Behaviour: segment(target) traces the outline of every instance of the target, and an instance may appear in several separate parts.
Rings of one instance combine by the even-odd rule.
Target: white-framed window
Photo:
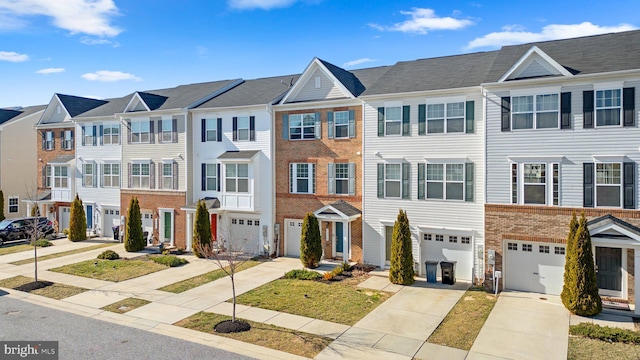
[[[560,190],[559,183],[559,163],[533,162],[511,163],[511,200],[513,204],[538,205],[551,205],[555,206],[559,205]]]
[[[146,189],[150,188],[150,178],[151,180],[150,171],[150,163],[146,162],[135,162],[131,164],[131,181],[130,188],[142,188]]]
[[[172,142],[173,138],[173,121],[171,120],[165,120],[161,121],[161,129],[159,129],[161,133],[161,142],[165,143],[170,142]]]
[[[349,138],[349,111],[335,111],[333,117],[334,115],[334,138],[336,139],[345,138]]]
[[[94,141],[95,133],[95,129],[97,129],[93,126],[84,126],[82,127],[83,131],[83,145],[86,146],[91,146],[95,145]]]
[[[102,166],[102,187],[112,187],[116,188],[120,186],[120,163],[103,163]]]
[[[349,163],[334,163],[335,171],[335,194],[348,195],[349,193]]]
[[[44,150],[54,150],[55,146],[54,139],[54,132],[52,131],[46,131],[44,134],[44,147],[43,145]]]
[[[103,133],[102,142],[104,145],[119,144],[120,142],[120,126],[117,124],[108,124],[103,126]]]
[[[249,193],[249,185],[248,164],[239,163],[235,164],[225,164],[225,191],[228,192],[245,193]]]
[[[290,163],[290,183],[289,185],[290,193],[307,194],[311,194],[315,193],[315,163]]]
[[[65,150],[69,150],[73,149],[73,131],[71,130],[65,130],[63,134],[62,148]]]
[[[44,187],[50,188],[52,183],[52,166],[50,166],[48,165],[44,167],[45,174],[44,179]]]
[[[249,116],[242,116],[237,118],[237,140],[240,141],[249,141],[250,139],[250,120]]]
[[[131,143],[150,143],[150,121],[131,121]]]
[[[12,196],[8,198],[8,212],[11,213],[18,213],[19,211],[19,197],[15,196]]]
[[[162,188],[165,189],[173,189],[173,180],[174,176],[173,172],[174,164],[173,162],[163,162],[162,165]]]
[[[426,199],[464,200],[465,168],[465,164],[432,164],[428,163],[426,166]]]
[[[402,169],[401,164],[384,164],[384,189],[385,193],[384,194],[385,198],[402,198]]]
[[[623,194],[622,187],[622,163],[596,163],[596,179],[595,193],[596,207],[621,207]]]
[[[289,115],[289,139],[292,140],[316,139],[316,119],[314,113],[307,113],[305,114],[293,114]]]
[[[69,188],[68,175],[68,167],[65,165],[53,165],[53,188]]]
[[[621,114],[622,104],[621,89],[611,89],[607,90],[595,90],[595,102],[596,126],[621,126]]]
[[[402,106],[396,106],[394,107],[386,107],[384,115],[385,119],[385,136],[392,135],[402,135]]]
[[[93,162],[86,162],[82,164],[83,178],[83,186],[86,187],[94,187],[95,181],[97,178],[96,164]]]
[[[540,94],[538,95],[516,96],[511,97],[511,113],[512,129],[516,130],[523,129],[559,128],[560,104],[560,99],[559,94]]]
[[[216,191],[218,190],[217,185],[218,183],[217,164],[206,164],[205,167],[205,190],[208,191]]]
[[[216,117],[211,119],[206,119],[205,122],[205,137],[206,141],[213,141],[213,142],[217,141],[217,121]]]
[[[452,103],[427,104],[426,118],[428,134],[445,133],[460,133],[465,131],[465,102],[450,102]]]

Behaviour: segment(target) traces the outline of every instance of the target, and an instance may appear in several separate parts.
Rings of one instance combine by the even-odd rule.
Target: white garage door
[[[239,218],[233,218],[232,216],[231,221],[230,232],[232,239],[231,239],[234,243],[242,246],[244,251],[253,254],[260,254],[259,243],[259,235],[260,223],[259,219]]]
[[[565,258],[565,245],[535,242],[507,241],[504,260],[505,264],[504,279],[504,286],[508,289],[558,295],[562,292]]]
[[[70,218],[70,207],[66,207],[62,206],[60,207],[59,208],[59,219],[60,217],[59,226],[60,232],[63,232],[64,229],[68,229],[69,228]]]
[[[300,257],[300,243],[302,227],[303,220],[297,219],[285,219],[285,236],[286,250],[285,255],[289,256],[293,256]]]
[[[456,261],[455,275],[457,280],[473,281],[473,247],[471,237],[465,236],[450,235],[430,234],[423,234],[422,249],[422,263],[423,271],[425,271],[425,261]],[[441,269],[438,264],[437,276],[441,277]]]
[[[113,238],[113,234],[112,227],[120,224],[120,214],[119,210],[103,209],[103,225],[102,236],[105,237]]]

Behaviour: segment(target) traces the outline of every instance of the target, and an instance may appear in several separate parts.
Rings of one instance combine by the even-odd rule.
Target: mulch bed
[[[26,292],[31,292],[35,290],[47,287],[52,285],[55,283],[48,281],[35,281],[33,282],[27,283],[14,288],[16,290]]]
[[[214,330],[219,333],[236,333],[240,332],[249,331],[252,327],[246,322],[238,320],[234,321],[230,320],[225,320],[215,325]]]

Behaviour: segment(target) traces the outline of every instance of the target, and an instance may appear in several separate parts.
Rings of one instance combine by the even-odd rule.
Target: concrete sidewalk
[[[497,358],[502,359],[526,359],[565,360],[567,356],[569,321],[569,313],[562,304],[559,296],[520,292],[511,292],[507,291],[501,293],[496,304],[475,341],[467,357],[468,360]]]

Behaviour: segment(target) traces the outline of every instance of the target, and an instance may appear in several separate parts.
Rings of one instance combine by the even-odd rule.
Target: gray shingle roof
[[[618,218],[610,214],[609,214],[596,218],[587,223],[588,227],[593,227],[599,224],[604,225],[608,223],[615,223],[639,235],[640,235],[640,228]]]
[[[164,102],[154,110],[177,109],[182,109],[204,99],[217,91],[238,81],[240,79],[234,79],[232,80],[225,80],[176,86],[178,87],[164,89],[150,90],[144,91],[143,93],[157,96],[166,97],[166,101]]]
[[[48,163],[53,164],[63,164],[75,159],[75,156],[73,155],[61,155],[49,161]]]
[[[21,111],[8,109],[0,109],[0,124],[2,124],[11,119],[21,114]]]
[[[57,96],[60,100],[67,111],[72,118],[87,111],[93,109],[106,103],[106,100],[100,100],[69,95],[57,94]]]
[[[339,200],[329,205],[337,210],[350,217],[355,215],[362,214],[362,212],[358,209],[352,205],[348,203],[343,200]]]
[[[18,110],[10,109],[0,109],[0,124],[4,124],[15,121],[43,110],[48,106],[46,105],[38,105],[36,106],[29,106]]]
[[[228,91],[198,106],[197,109],[212,108],[222,108],[226,107],[271,104],[280,100],[289,89],[288,85],[292,82],[296,82],[300,74],[288,75],[248,80]]]
[[[207,209],[215,209],[220,208],[220,200],[214,197],[206,197],[202,199],[205,203],[205,205]],[[197,206],[198,202],[194,202],[194,203],[189,204],[184,208],[191,209],[197,209]]]
[[[259,150],[244,150],[242,151],[227,151],[216,158],[221,159],[248,159],[252,158],[255,154],[259,152]]]

